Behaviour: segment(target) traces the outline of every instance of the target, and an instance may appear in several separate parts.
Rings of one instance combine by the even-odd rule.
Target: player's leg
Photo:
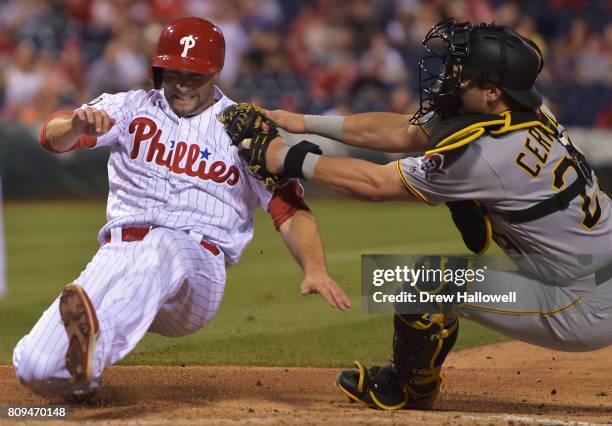
[[[340,390],[353,399],[366,403],[370,406],[388,410],[407,408],[427,408],[431,407],[439,392],[442,379],[440,374],[442,365],[457,339],[459,326],[457,318],[447,309],[436,311],[440,306],[426,302],[420,303],[418,296],[415,303],[396,303],[394,319],[393,356],[391,364],[366,368],[356,361],[357,370],[345,370],[338,375],[336,383]],[[407,283],[397,290],[417,295],[428,287],[440,291],[440,282],[421,280],[413,285]],[[426,256],[416,261],[413,269],[418,270],[426,266],[430,268],[436,263],[439,270],[443,258],[439,256]],[[466,269],[469,260],[462,258],[444,259],[445,269]]]
[[[223,293],[226,275],[223,256],[214,257],[194,239],[184,232],[162,228],[156,228],[151,231],[142,242],[111,244],[109,247],[118,246],[127,264],[117,283],[105,293],[100,304],[96,309],[101,329],[99,355],[104,366],[114,364],[127,355],[151,328],[159,313],[163,311],[177,299],[182,300],[189,309],[190,315],[183,309],[180,317],[174,319],[174,324],[192,330],[200,328],[203,321],[210,319],[219,306]],[[81,277],[77,280],[85,286],[88,281],[88,277]],[[203,287],[212,291],[200,292],[193,291]]]
[[[593,275],[586,276],[571,285],[562,287],[546,284],[515,273],[489,270],[486,275],[486,281],[478,285],[478,289],[485,295],[497,295],[516,294],[516,302],[469,303],[455,308],[458,314],[513,338],[537,345],[557,350],[568,351],[587,351],[602,348],[612,343],[612,280],[596,285]]]
[[[439,305],[444,313],[451,310],[451,314],[396,314],[394,320],[393,364],[366,369],[357,362],[358,370],[345,370],[338,375],[337,385],[352,398],[382,409],[421,408],[430,406],[439,391],[441,366],[456,340],[458,323],[455,315],[466,317],[517,339],[555,349],[569,351],[581,351],[597,349],[612,344],[612,279],[598,284],[592,274],[567,287],[547,285],[514,273],[489,270],[483,283],[474,284],[470,292],[488,296],[516,294],[516,300],[511,303],[498,302]],[[417,309],[431,308],[426,304]]]
[[[45,395],[70,395],[96,389],[99,384],[99,379],[105,367],[116,362],[128,354],[141,339],[166,301],[175,295],[189,275],[190,264],[183,261],[194,253],[200,253],[204,251],[198,243],[183,232],[155,228],[142,242],[105,244],[76,281],[90,298],[99,322],[100,336],[95,347],[91,366],[92,376],[90,380],[76,382],[66,367],[66,357],[69,343],[66,330],[60,320],[59,297],[45,313],[30,333],[19,342],[14,353],[14,362],[18,376],[22,382],[36,392]]]
[[[370,406],[388,410],[395,410],[405,408],[430,408],[438,395],[442,380],[440,373],[442,365],[456,341],[458,334],[458,319],[440,314],[411,315],[395,313],[394,318],[393,357],[391,364],[366,368],[356,360],[357,370],[345,370],[339,373],[336,380],[337,387],[351,398],[365,403]]]
[[[99,374],[92,374],[92,380],[76,382],[72,379],[71,374],[66,365],[66,356],[68,352],[69,343],[68,334],[61,320],[60,307],[60,295],[44,313],[29,333],[20,340],[13,351],[13,363],[20,382],[36,393],[47,397],[58,396],[83,396],[91,394],[99,386]],[[87,353],[88,359],[94,354]]]
[[[188,335],[202,328],[213,318],[219,309],[224,292],[226,280],[226,272],[223,252],[212,252],[208,249],[194,251],[190,251],[188,255],[183,256],[183,262],[186,276],[175,294],[163,303],[148,331],[169,337],[176,337]]]
[[[193,274],[184,280],[177,294],[165,302],[155,318],[148,331],[168,337],[178,337],[190,334],[202,328],[215,316],[220,306],[225,283],[208,279],[204,276]],[[208,266],[203,261],[202,266]]]

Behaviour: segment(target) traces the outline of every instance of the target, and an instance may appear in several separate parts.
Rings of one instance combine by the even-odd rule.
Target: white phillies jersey
[[[113,94],[104,94],[85,105],[106,111],[116,122],[109,132],[97,138],[93,147],[110,146],[111,152],[108,164],[109,192],[107,208],[107,222],[98,235],[101,244],[112,228],[119,227],[157,226],[194,232],[217,245],[224,252],[227,264],[234,265],[253,235],[253,214],[260,203],[267,210],[273,193],[251,174],[217,118],[233,102],[217,89],[214,94],[216,102],[201,113],[191,117],[178,117],[169,106],[162,90],[142,90]]]

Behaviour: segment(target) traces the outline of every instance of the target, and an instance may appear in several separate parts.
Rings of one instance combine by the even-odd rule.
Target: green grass
[[[229,270],[226,291],[219,313],[211,323],[198,332],[186,337],[172,339],[149,334],[122,363],[127,364],[214,364],[344,366],[358,358],[368,363],[385,361],[390,353],[392,328],[389,315],[365,315],[360,303],[360,253],[411,253],[464,252],[463,246],[445,208],[401,203],[371,205],[345,200],[317,200],[309,203],[317,214],[328,255],[328,266],[333,277],[342,284],[352,298],[354,307],[346,312],[332,310],[318,295],[300,296],[301,271],[292,259],[266,214],[261,211],[257,214],[255,237],[237,266]],[[104,220],[104,203],[7,203],[4,211],[7,242],[9,291],[8,297],[0,302],[0,364],[10,364],[13,346],[31,327],[64,285],[78,276],[97,249],[96,235]],[[459,349],[501,340],[501,335],[464,320],[457,347]]]

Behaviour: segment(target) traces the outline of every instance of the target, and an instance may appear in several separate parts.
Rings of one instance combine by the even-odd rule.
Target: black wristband
[[[309,141],[304,140],[290,147],[284,161],[284,171],[283,176],[291,178],[300,178],[304,179],[302,168],[306,155],[310,153],[321,155],[322,152],[319,146]]]

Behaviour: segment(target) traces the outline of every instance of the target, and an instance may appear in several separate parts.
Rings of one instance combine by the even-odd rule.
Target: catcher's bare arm
[[[380,165],[363,160],[345,157],[325,157],[310,153],[306,154],[305,161],[289,164],[285,160],[289,148],[280,138],[276,138],[270,144],[266,153],[266,161],[268,170],[272,173],[304,176],[302,169],[312,169],[305,173],[308,179],[324,185],[333,190],[355,198],[365,199],[371,201],[381,201],[394,200],[415,201],[419,200],[409,189],[402,180],[398,165],[395,161],[384,165]],[[294,170],[284,169],[288,166]],[[313,159],[316,163],[312,163]]]
[[[241,154],[247,161],[250,169],[253,173],[273,186],[283,178],[306,178],[325,185],[339,192],[355,197],[374,201],[393,200],[408,200],[415,199],[404,185],[396,162],[383,166],[357,159],[320,157],[321,151],[317,145],[307,141],[288,147],[277,134],[276,123],[262,115],[261,111],[251,104],[236,104],[226,109],[221,120],[233,143],[241,149]]]
[[[310,180],[326,186],[333,190],[352,197],[376,202],[393,200],[418,201],[416,197],[408,191],[401,179],[398,169],[397,161],[392,162],[385,165],[380,165],[363,160],[345,157],[320,157]]]
[[[427,149],[429,139],[420,127],[409,123],[410,117],[406,115],[383,112],[370,112],[341,117],[314,116],[292,113],[284,110],[264,111],[264,114],[282,128],[293,133],[307,133],[318,134],[336,139],[346,144],[358,147],[388,152],[421,152]]]
[[[99,136],[108,132],[115,123],[115,120],[109,117],[105,111],[92,108],[84,108],[74,111],[72,114],[68,113],[59,115],[49,121],[45,127],[45,139],[49,146],[54,150],[58,152],[69,151],[82,136]]]
[[[288,248],[304,272],[304,279],[301,284],[301,291],[303,295],[318,293],[332,306],[344,310],[351,307],[351,301],[339,285],[328,275],[324,255],[324,251],[315,217],[309,210],[299,210],[282,224],[279,229]]]

